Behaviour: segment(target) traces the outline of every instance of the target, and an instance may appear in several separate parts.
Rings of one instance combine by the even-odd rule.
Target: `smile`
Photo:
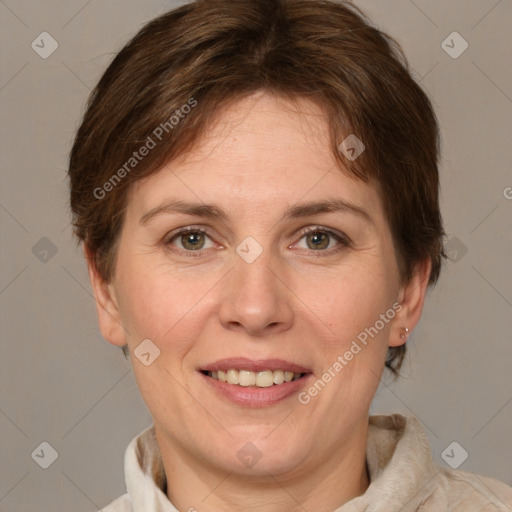
[[[248,407],[264,407],[276,404],[299,393],[308,383],[313,375],[312,370],[304,366],[281,359],[250,359],[242,357],[225,359],[198,368],[200,374],[204,378],[203,382],[217,395],[239,406]]]

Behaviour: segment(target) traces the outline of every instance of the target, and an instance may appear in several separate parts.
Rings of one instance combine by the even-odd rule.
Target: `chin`
[[[284,427],[278,435],[276,431],[266,425],[265,428],[256,428],[244,433],[238,432],[232,438],[226,439],[227,445],[216,454],[220,457],[218,462],[222,465],[224,470],[247,476],[264,478],[268,480],[269,474],[275,477],[292,474],[303,464],[309,450],[305,443],[307,435],[290,435],[289,427]]]

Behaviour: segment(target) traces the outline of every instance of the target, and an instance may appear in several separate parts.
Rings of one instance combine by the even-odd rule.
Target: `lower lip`
[[[262,388],[258,387],[245,387],[231,384],[215,379],[200,372],[201,375],[214,390],[234,403],[241,406],[257,408],[269,406],[277,403],[299,392],[305,385],[311,374],[305,376],[294,381]]]

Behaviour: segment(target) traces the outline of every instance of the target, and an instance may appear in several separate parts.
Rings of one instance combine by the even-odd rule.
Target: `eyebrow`
[[[358,216],[369,223],[374,224],[373,219],[367,211],[359,206],[341,199],[332,199],[320,201],[304,203],[292,206],[285,211],[282,219],[293,219],[317,215],[319,214],[337,212],[346,213]],[[159,215],[176,213],[225,221],[228,217],[227,213],[221,208],[215,205],[202,203],[193,203],[180,200],[169,200],[143,214],[139,222],[143,226]]]

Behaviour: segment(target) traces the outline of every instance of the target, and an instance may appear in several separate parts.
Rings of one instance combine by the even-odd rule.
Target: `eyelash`
[[[308,227],[300,231],[299,236],[299,241],[307,235],[311,233],[323,233],[335,239],[340,244],[332,249],[318,250],[307,249],[308,252],[318,255],[321,253],[329,255],[337,252],[343,248],[349,247],[351,243],[350,239],[345,235],[321,226],[316,226],[312,227]],[[180,236],[187,233],[200,233],[212,238],[208,230],[198,227],[188,226],[170,234],[164,241],[164,245],[167,247],[171,245],[174,240]],[[204,250],[191,251],[177,248],[177,250],[183,253],[188,257],[199,257],[204,256]]]

